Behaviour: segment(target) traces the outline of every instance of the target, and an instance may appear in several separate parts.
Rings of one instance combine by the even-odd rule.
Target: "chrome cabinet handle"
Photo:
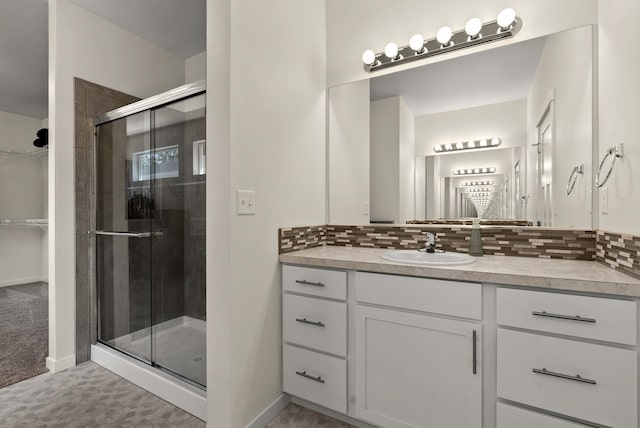
[[[315,286],[324,287],[325,285],[324,283],[320,282],[312,282],[304,280],[296,280],[295,282],[299,284],[306,285],[311,285]]]
[[[538,374],[555,377],[573,381],[590,384],[592,385],[596,385],[596,381],[591,379],[584,378],[579,375],[575,375],[575,376],[549,371],[545,368],[539,369],[533,368],[531,372]]]
[[[306,371],[300,372],[298,371],[294,372],[298,375],[317,382],[324,384],[325,383],[325,379],[324,381],[321,376],[315,377],[307,374]]]
[[[592,323],[596,323],[596,319],[590,318],[582,317],[578,315],[574,316],[564,315],[560,314],[548,313],[545,311],[533,311],[531,315],[536,316],[551,318],[561,319],[581,322]]]
[[[477,374],[477,331],[473,330],[472,338],[473,344],[473,352],[472,350],[473,356],[473,375]]]
[[[95,233],[96,235],[115,236],[131,237],[138,238],[148,238],[152,236],[151,232],[126,232],[110,231],[96,230]]]
[[[325,327],[325,325],[323,322],[319,321],[315,322],[316,321],[310,321],[305,318],[295,318],[296,321],[299,322],[312,325],[321,327]]]

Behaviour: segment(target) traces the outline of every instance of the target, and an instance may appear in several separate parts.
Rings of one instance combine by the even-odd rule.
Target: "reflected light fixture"
[[[464,29],[453,31],[449,26],[442,26],[437,32],[435,37],[426,40],[421,34],[416,34],[411,37],[408,44],[400,47],[395,43],[388,43],[383,52],[376,53],[372,50],[366,50],[362,56],[365,71],[370,72],[395,65],[429,57],[452,51],[513,37],[519,32],[522,26],[522,21],[516,14],[515,9],[507,8],[499,12],[496,20],[483,23],[479,18],[475,17],[468,20]]]
[[[460,142],[453,145],[449,143],[445,144],[438,144],[434,146],[434,151],[438,153],[443,152],[464,150],[473,149],[477,149],[491,147],[498,147],[501,143],[501,139],[495,137],[490,139],[472,140],[464,142]]]
[[[495,182],[488,180],[486,180],[484,181],[464,182],[460,185],[465,186],[480,186],[493,185],[494,183]]]
[[[462,175],[483,174],[491,174],[496,172],[496,168],[494,167],[483,167],[481,168],[477,168],[457,169],[453,170],[453,175]]]

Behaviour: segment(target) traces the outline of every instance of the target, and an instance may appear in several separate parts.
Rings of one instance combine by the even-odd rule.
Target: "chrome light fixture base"
[[[398,48],[398,55],[394,58],[387,57],[384,52],[375,53],[375,59],[372,64],[364,64],[364,70],[367,72],[372,72],[394,66],[439,55],[445,53],[483,44],[510,38],[519,32],[522,26],[522,20],[516,16],[514,21],[509,28],[503,29],[494,21],[483,24],[479,35],[472,37],[468,35],[464,29],[454,32],[451,37],[450,41],[446,45],[442,45],[435,37],[424,41],[422,52],[413,50],[408,44]]]

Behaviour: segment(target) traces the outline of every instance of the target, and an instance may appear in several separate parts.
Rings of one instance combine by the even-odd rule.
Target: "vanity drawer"
[[[637,341],[637,303],[633,301],[524,290],[501,288],[497,288],[497,324],[561,334],[578,337],[634,345]]]
[[[481,284],[436,279],[356,272],[356,298],[358,302],[375,304],[406,309],[479,320],[481,319],[481,307],[482,303],[481,294],[482,289]]]
[[[497,423],[496,428],[575,428],[587,428],[586,425],[581,424],[521,408],[503,403],[497,403]]]
[[[283,298],[283,337],[285,341],[320,350],[342,356],[346,356],[347,346],[347,307],[346,303],[337,302],[308,297],[284,293]]]
[[[584,420],[618,428],[637,428],[638,371],[637,353],[633,351],[528,333],[506,330],[499,327],[497,337],[497,397],[529,405]]]
[[[347,364],[345,360],[284,344],[283,350],[283,389],[287,393],[323,406],[341,413],[346,414],[347,410]]]
[[[284,265],[282,271],[283,290],[288,291],[335,299],[342,300],[346,300],[347,294],[347,274],[343,271],[305,267],[288,265]]]

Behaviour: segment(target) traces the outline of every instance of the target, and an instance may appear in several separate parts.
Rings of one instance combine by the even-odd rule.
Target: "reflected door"
[[[538,132],[538,209],[538,225],[550,227],[554,225],[553,194],[553,156],[554,134],[554,116],[553,101],[551,101],[540,120],[537,128]]]

